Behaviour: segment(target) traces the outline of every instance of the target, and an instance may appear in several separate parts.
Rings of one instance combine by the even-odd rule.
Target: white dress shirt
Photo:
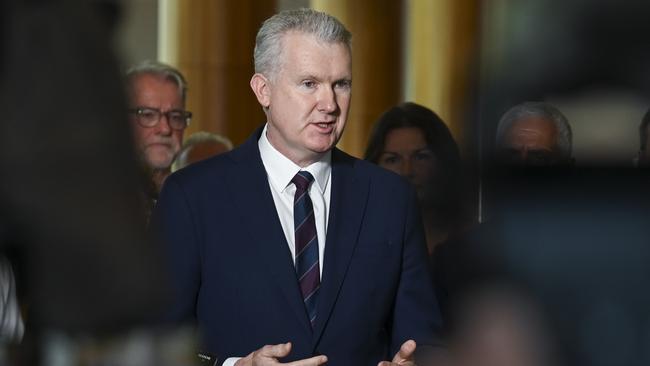
[[[290,180],[301,170],[308,171],[314,178],[314,182],[310,185],[308,193],[313,205],[318,242],[320,271],[321,277],[324,263],[324,250],[326,242],[326,235],[331,193],[331,151],[327,152],[320,160],[306,167],[302,168],[283,155],[272,146],[266,135],[267,131],[266,125],[258,142],[262,161],[267,174],[268,181],[280,222],[295,265],[295,246],[293,212],[294,195],[296,188]],[[239,358],[231,357],[224,362],[222,366],[233,366]]]

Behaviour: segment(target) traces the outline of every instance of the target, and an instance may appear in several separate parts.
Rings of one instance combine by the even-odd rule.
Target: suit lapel
[[[316,346],[326,326],[333,308],[336,303],[341,286],[344,280],[357,239],[365,210],[367,200],[369,181],[367,177],[356,174],[354,169],[355,159],[335,148],[332,153],[332,181],[330,207],[324,261],[323,273],[317,308],[317,318],[311,345]]]
[[[311,327],[302,298],[289,248],[281,226],[270,189],[265,169],[261,160],[257,142],[261,133],[260,128],[241,147],[232,152],[232,158],[236,161],[234,173],[229,176],[229,187],[239,214],[243,219],[242,235],[252,235],[258,259],[274,279],[286,299],[291,310],[295,313],[307,334],[312,335]],[[251,266],[259,264],[251,260]]]

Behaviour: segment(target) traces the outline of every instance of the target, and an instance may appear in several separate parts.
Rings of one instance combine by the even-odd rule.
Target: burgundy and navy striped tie
[[[297,276],[299,280],[302,296],[313,328],[316,318],[316,308],[318,291],[320,286],[319,253],[313,206],[308,192],[310,184],[313,182],[314,178],[308,171],[299,171],[292,180],[296,188],[294,199],[294,224],[295,246],[295,259]]]

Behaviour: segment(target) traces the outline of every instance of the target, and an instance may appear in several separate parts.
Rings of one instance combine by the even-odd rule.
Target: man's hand
[[[414,352],[416,348],[416,342],[413,340],[409,340],[404,342],[396,354],[391,362],[385,361],[380,362],[377,366],[415,366],[414,359]]]
[[[274,345],[267,345],[260,349],[251,353],[246,357],[239,360],[235,363],[235,366],[266,366],[277,365],[300,366],[317,366],[325,364],[327,361],[327,357],[323,355],[296,361],[289,363],[279,363],[278,358],[286,357],[290,353],[292,346],[290,342],[287,343]]]

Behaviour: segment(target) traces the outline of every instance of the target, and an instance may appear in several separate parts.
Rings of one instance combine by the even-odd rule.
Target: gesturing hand
[[[416,342],[412,340],[408,340],[402,344],[399,351],[395,355],[391,362],[387,361],[383,361],[378,364],[378,366],[415,366],[414,359],[414,352],[416,348]]]
[[[267,345],[253,352],[246,357],[239,360],[235,363],[235,366],[268,366],[277,365],[300,366],[318,366],[327,363],[327,357],[323,355],[317,356],[288,363],[280,363],[278,359],[286,356],[290,353],[292,346],[290,342],[287,343],[274,345]]]

